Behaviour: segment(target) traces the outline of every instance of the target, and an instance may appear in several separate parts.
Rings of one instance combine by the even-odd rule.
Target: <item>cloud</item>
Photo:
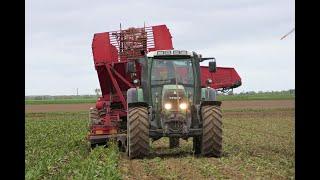
[[[48,1],[33,0],[26,3],[26,95],[37,94],[75,94],[77,87],[80,94],[93,94],[95,88],[99,87],[98,79],[93,64],[91,48],[93,33],[118,30],[120,21],[123,27],[142,26],[145,21],[147,25],[167,24],[173,37],[174,48],[196,51],[206,56],[213,56],[217,58],[217,65],[235,67],[243,79],[243,86],[235,91],[250,90],[278,90],[294,88],[294,33],[280,42],[281,37],[294,27],[294,1],[289,0],[281,1],[252,1],[248,0],[230,1],[192,1],[123,1],[119,3],[115,1],[64,1],[60,0]]]

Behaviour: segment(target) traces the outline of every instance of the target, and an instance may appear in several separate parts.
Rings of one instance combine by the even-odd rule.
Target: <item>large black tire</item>
[[[202,123],[203,133],[202,132],[202,137],[195,137],[193,142],[194,142],[195,153],[200,153],[204,156],[208,156],[221,157],[222,153],[222,114],[221,110],[219,106],[208,105],[201,108]]]
[[[179,147],[179,138],[177,137],[170,137],[169,140],[169,147],[170,149]]]
[[[128,155],[130,159],[137,158],[142,158],[149,155],[149,145],[150,144],[149,137],[149,128],[148,111],[146,107],[133,107],[128,109],[127,134],[127,145]]]

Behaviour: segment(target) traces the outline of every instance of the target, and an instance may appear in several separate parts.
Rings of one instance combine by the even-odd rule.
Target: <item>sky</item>
[[[194,0],[186,1],[177,0],[173,1],[165,0],[161,1],[147,0],[134,1],[126,0],[118,1],[60,0],[51,1],[35,0],[27,0],[25,10],[25,43],[26,52],[25,71],[25,95],[75,95],[78,87],[78,94],[95,94],[94,89],[99,88],[98,78],[93,63],[91,44],[94,33],[118,30],[121,22],[122,28],[135,27],[143,27],[144,22],[147,26],[166,24],[171,33],[174,48],[198,52],[204,57],[216,57],[217,67],[234,67],[242,79],[242,86],[236,88],[233,92],[260,91],[275,91],[291,89],[295,89],[295,32],[292,33],[284,39],[279,39],[295,27],[295,2],[291,0],[246,0],[228,1],[208,0],[198,1]]]

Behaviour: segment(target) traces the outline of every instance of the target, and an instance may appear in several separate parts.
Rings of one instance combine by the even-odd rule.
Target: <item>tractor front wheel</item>
[[[194,138],[194,142],[193,140],[195,151],[196,153],[200,153],[205,156],[208,156],[221,157],[222,153],[222,114],[221,110],[219,106],[208,105],[201,108],[202,123],[203,129],[202,137],[198,137]]]
[[[149,128],[148,111],[146,107],[133,107],[128,109],[127,134],[127,147],[128,155],[130,159],[137,158],[142,158],[149,155]]]

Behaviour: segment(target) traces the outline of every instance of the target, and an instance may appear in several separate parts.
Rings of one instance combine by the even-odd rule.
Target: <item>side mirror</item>
[[[210,73],[215,72],[216,72],[216,61],[210,61],[209,64],[209,72],[212,72]]]
[[[126,70],[128,71],[126,72],[131,74],[132,73],[136,73],[136,66],[134,61],[129,61],[128,63],[127,61],[127,66]]]

